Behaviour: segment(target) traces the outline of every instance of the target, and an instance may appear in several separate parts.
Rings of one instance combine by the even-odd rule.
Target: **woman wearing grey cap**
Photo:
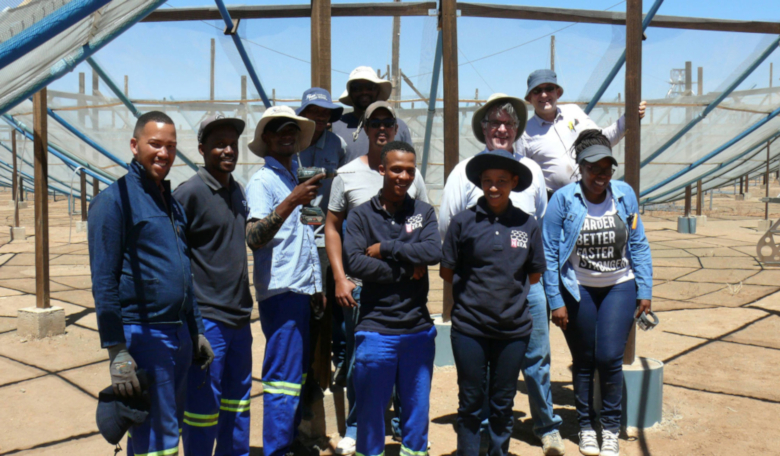
[[[619,456],[618,434],[620,426],[623,382],[622,361],[627,340],[637,314],[650,311],[652,292],[652,265],[649,245],[638,212],[638,202],[632,188],[623,181],[610,181],[618,163],[612,154],[609,140],[598,130],[584,130],[573,144],[581,179],[562,188],[555,193],[549,203],[543,226],[543,236],[547,269],[543,277],[553,322],[562,329],[573,358],[572,376],[579,427],[579,450],[584,455]],[[602,399],[601,416],[602,444],[600,449],[593,423],[597,411],[593,409],[593,377],[598,370]]]

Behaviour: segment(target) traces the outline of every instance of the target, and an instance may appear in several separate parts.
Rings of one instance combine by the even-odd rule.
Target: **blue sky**
[[[495,19],[459,18],[459,86],[461,98],[472,98],[478,89],[481,99],[494,92],[504,92],[521,96],[525,93],[527,74],[535,69],[550,67],[549,34],[556,34],[556,69],[567,100],[588,100],[622,50],[625,31],[623,27],[605,25]],[[210,38],[217,38],[216,97],[223,99],[240,97],[240,76],[246,73],[231,40],[221,34],[222,22],[146,23],[138,24],[98,53],[95,58],[120,85],[124,74],[129,76],[131,98],[142,98],[187,100],[208,98]],[[753,53],[766,47],[770,38],[763,35],[677,30],[649,28],[643,50],[643,97],[660,99],[667,92],[670,69],[683,67],[686,60],[704,68],[704,91],[713,91],[725,84]],[[298,97],[310,84],[310,40],[308,19],[244,20],[240,31],[267,93],[275,89],[278,97]],[[359,65],[367,65],[384,70],[391,60],[391,18],[332,18],[332,77],[334,98],[342,92],[349,70]],[[402,18],[400,66],[422,92],[428,94],[436,36],[435,18]],[[658,14],[750,20],[778,21],[780,13],[775,0],[751,0],[747,9],[743,3],[706,0],[665,0]],[[525,5],[625,11],[625,3],[617,0],[592,0],[587,2],[570,0],[522,0]],[[776,51],[740,88],[767,87],[770,61],[775,63],[775,85],[780,85],[780,51]],[[50,86],[55,90],[77,91],[77,71],[91,72],[88,66],[83,65]],[[602,99],[611,102],[624,90],[622,71]],[[212,6],[213,2],[205,0],[170,0],[163,8],[190,6]],[[507,52],[470,63],[466,63],[513,47]],[[414,96],[405,84],[401,90],[404,97]],[[252,2],[278,5],[282,0]],[[518,4],[510,1],[490,0],[494,3]],[[646,10],[653,2],[644,0]],[[250,97],[255,92],[250,83]]]

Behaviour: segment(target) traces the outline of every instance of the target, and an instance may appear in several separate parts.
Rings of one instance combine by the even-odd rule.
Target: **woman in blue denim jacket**
[[[574,149],[582,180],[559,189],[551,198],[543,224],[543,238],[547,268],[544,274],[544,284],[554,323],[562,328],[573,359],[572,375],[579,426],[580,452],[585,455],[619,456],[618,437],[620,424],[623,381],[622,361],[627,340],[637,314],[650,311],[652,292],[652,265],[649,245],[639,216],[637,199],[631,187],[622,181],[610,181],[618,164],[612,154],[609,140],[598,130],[585,130],[575,142]],[[602,399],[601,419],[602,443],[599,447],[593,424],[594,419],[592,382],[596,369],[599,374]]]

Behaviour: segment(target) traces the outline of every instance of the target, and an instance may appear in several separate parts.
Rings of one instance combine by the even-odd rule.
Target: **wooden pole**
[[[642,39],[643,32],[642,23],[642,0],[628,0],[626,18],[626,66],[625,85],[626,101],[625,105],[626,111],[625,163],[625,172],[624,179],[633,189],[638,200],[640,192],[640,142],[641,125],[638,110],[641,99]],[[624,354],[623,364],[633,364],[636,356],[636,325],[632,325]]]
[[[36,308],[50,308],[49,257],[48,204],[48,167],[47,106],[47,89],[43,88],[33,96],[34,164],[34,173],[35,191],[34,195],[35,207],[35,226]]]
[[[100,190],[100,182],[97,177],[93,177],[93,198],[97,196],[99,194]]]
[[[745,194],[744,193],[743,176],[740,176],[739,180],[740,184],[740,189],[739,193],[741,194]]]
[[[457,5],[456,0],[441,0],[441,26],[443,34],[442,62],[444,106],[443,121],[444,149],[444,171],[445,181],[459,161],[459,109],[458,96],[459,92],[458,83],[457,26]]]
[[[692,95],[692,61],[685,61],[685,96]]]
[[[684,211],[684,215],[685,217],[689,217],[691,213],[692,199],[692,189],[691,185],[687,185],[685,189]]]
[[[393,17],[392,38],[391,76],[393,86],[392,90],[391,99],[395,102],[394,105],[397,109],[401,96],[401,81],[399,65],[400,41],[400,34],[401,20],[400,16]],[[402,0],[394,0],[394,2],[398,3]]]
[[[80,194],[81,216],[82,222],[87,222],[87,185],[86,174],[83,168],[80,171]]]
[[[129,97],[129,80],[128,75],[124,75],[124,95],[127,97]]]
[[[551,35],[550,50],[550,69],[555,72],[555,35]]]
[[[703,203],[704,196],[702,192],[702,181],[700,178],[697,182],[697,198],[696,213],[697,217],[702,215]]]
[[[93,97],[100,95],[99,86],[99,76],[96,71],[92,68],[92,93]],[[96,131],[99,130],[99,108],[92,108],[92,129]],[[94,104],[97,104],[96,100]]]
[[[703,67],[698,67],[697,84],[697,95],[701,96],[704,92],[703,91]]]
[[[215,100],[215,40],[213,37],[210,42],[210,100]]]
[[[11,130],[12,156],[12,162],[13,166],[12,177],[12,199],[14,202],[14,227],[19,227],[20,225],[19,210],[17,198],[17,194],[20,183],[18,174],[17,151],[16,130]]]
[[[768,142],[766,147],[767,151],[766,160],[765,186],[765,197],[769,198],[770,189],[769,191],[770,183],[769,184],[770,176],[770,142]],[[765,205],[765,220],[769,220],[769,204],[768,201]]]
[[[311,0],[311,78],[313,87],[319,87],[329,91],[331,90],[331,0]]]

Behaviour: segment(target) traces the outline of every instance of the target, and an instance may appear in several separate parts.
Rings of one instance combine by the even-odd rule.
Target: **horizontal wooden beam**
[[[401,3],[371,3],[331,4],[331,17],[378,16],[428,16],[429,10],[437,8],[436,2],[405,2]],[[269,5],[229,6],[228,10],[232,19],[304,18],[311,18],[311,5]],[[148,15],[142,22],[162,22],[208,20],[221,20],[221,15],[216,7],[188,7],[186,8],[160,8]]]
[[[594,23],[616,25],[626,25],[626,15],[622,12],[617,12],[539,7],[514,6],[457,2],[462,17],[475,17],[538,20],[564,22]],[[689,17],[655,15],[649,27],[698,30],[738,32],[769,34],[780,34],[780,23],[776,22],[744,21]]]

